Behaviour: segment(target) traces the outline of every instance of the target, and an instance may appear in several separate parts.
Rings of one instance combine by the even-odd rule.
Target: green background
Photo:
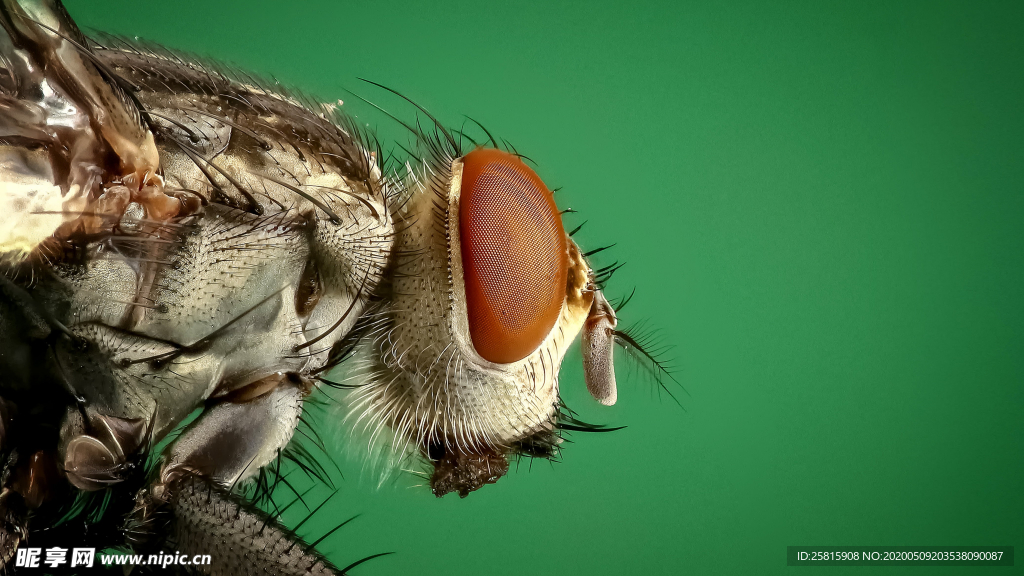
[[[575,435],[560,464],[538,461],[465,499],[435,499],[410,476],[378,488],[353,458],[341,457],[340,492],[301,532],[314,538],[356,512],[363,516],[320,545],[340,566],[377,551],[398,552],[355,569],[354,574],[766,574],[880,569],[785,567],[786,545],[1015,545],[1024,554],[1024,10],[1022,2],[668,2],[662,3],[162,2],[70,0],[68,8],[83,26],[148,39],[277,77],[378,123],[386,136],[401,133],[343,90],[352,89],[409,120],[414,109],[355,79],[363,76],[401,90],[453,126],[469,114],[535,160],[561,205],[581,211],[566,223],[590,222],[576,238],[586,249],[617,242],[595,262],[628,261],[610,286],[611,297],[638,290],[621,317],[625,324],[646,320],[672,349],[685,412],[619,361],[619,405],[602,409],[584,393],[578,351],[569,355],[561,375],[563,395],[584,419],[629,427],[612,435]],[[935,568],[889,568],[886,574],[937,572]]]

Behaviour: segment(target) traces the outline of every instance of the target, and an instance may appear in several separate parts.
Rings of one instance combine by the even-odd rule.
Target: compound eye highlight
[[[557,322],[565,298],[568,261],[565,232],[553,196],[538,175],[515,155],[496,149],[480,148],[464,156],[459,215],[460,240],[469,328],[474,348],[481,357],[493,363],[511,363],[525,358],[539,347]]]

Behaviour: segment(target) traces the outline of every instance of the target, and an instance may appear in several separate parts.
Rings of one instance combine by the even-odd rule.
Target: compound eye
[[[480,148],[464,156],[459,215],[460,239],[469,327],[474,347],[481,357],[495,363],[510,363],[523,359],[538,348],[557,322],[566,293],[567,265],[566,236],[552,194],[538,176],[516,156],[500,150]]]

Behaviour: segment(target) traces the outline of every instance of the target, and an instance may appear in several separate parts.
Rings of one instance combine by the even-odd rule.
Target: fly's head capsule
[[[595,284],[593,271],[564,228],[552,193],[540,177],[515,154],[492,148],[478,148],[468,153],[436,154],[416,171],[410,168],[408,200],[396,218],[396,239],[392,277],[379,314],[370,317],[365,328],[373,337],[364,339],[358,354],[363,368],[354,378],[365,382],[351,397],[354,421],[377,439],[385,426],[395,435],[390,447],[404,446],[391,457],[421,454],[433,464],[431,487],[438,496],[454,491],[463,496],[487,483],[493,483],[507,471],[509,454],[550,456],[558,449],[560,408],[557,377],[564,354],[582,330],[587,386],[598,401],[611,405],[616,399],[611,357],[616,315]]]

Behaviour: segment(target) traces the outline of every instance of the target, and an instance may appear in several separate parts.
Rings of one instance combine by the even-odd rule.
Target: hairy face
[[[563,355],[588,323],[605,332],[614,328],[614,315],[596,286],[594,275],[580,251],[564,229],[552,193],[537,174],[515,154],[492,148],[478,148],[468,153],[438,153],[410,173],[396,225],[393,280],[387,285],[387,303],[367,321],[368,335],[357,354],[359,388],[349,397],[354,421],[376,439],[387,426],[401,455],[418,451],[434,465],[430,486],[438,496],[454,490],[463,496],[506,473],[509,454],[549,455],[557,447],[559,410],[558,374]],[[615,402],[612,371],[598,368],[588,370],[588,381],[603,378],[605,391],[594,395],[606,403]],[[606,357],[610,364],[610,332],[586,358]]]

